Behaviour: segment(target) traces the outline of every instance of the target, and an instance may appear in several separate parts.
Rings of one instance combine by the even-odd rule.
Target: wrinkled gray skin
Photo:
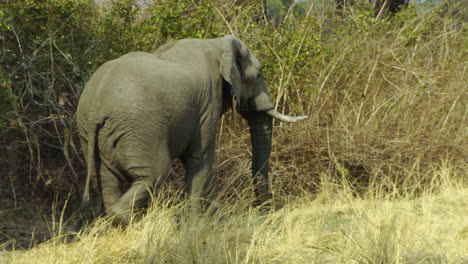
[[[246,118],[250,127],[253,150],[252,169],[256,195],[260,204],[271,197],[268,188],[269,155],[271,150],[272,118],[266,112],[274,107],[267,92],[261,72],[261,65],[243,42],[231,35],[216,39],[184,39],[165,44],[154,53],[133,52],[106,63],[97,70],[86,86],[79,101],[77,112],[77,123],[88,169],[83,204],[86,208],[90,198],[90,186],[92,182],[96,184],[102,195],[105,212],[115,218],[114,223],[128,224],[131,209],[140,207],[147,200],[150,190],[159,186],[165,181],[172,161],[177,158],[181,159],[186,171],[185,180],[187,193],[193,198],[212,199],[215,194],[215,189],[212,171],[215,157],[215,146],[216,132],[221,115],[232,106],[232,96],[236,97],[238,111]]]

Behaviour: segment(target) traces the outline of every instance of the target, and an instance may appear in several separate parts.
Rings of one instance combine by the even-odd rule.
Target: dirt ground
[[[59,235],[61,209],[60,207],[55,210],[51,202],[41,199],[32,200],[18,199],[15,203],[14,199],[7,197],[0,197],[0,250],[23,249],[28,249],[51,238],[55,235]],[[63,220],[63,232],[72,231],[74,226],[73,221],[69,221]]]

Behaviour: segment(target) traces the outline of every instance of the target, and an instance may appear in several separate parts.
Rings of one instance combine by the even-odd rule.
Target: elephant
[[[173,160],[180,159],[185,169],[185,193],[194,200],[212,200],[217,195],[212,172],[215,156],[215,142],[218,124],[222,115],[230,108],[235,108],[248,123],[251,135],[253,184],[258,203],[266,202],[271,196],[268,184],[269,160],[271,148],[273,118],[288,122],[302,121],[307,116],[297,117],[288,116],[275,111],[263,78],[261,64],[241,40],[231,35],[222,37],[210,39],[182,39],[166,43],[153,53],[132,52],[105,63],[97,69],[85,86],[78,102],[76,121],[87,169],[82,205],[83,210],[89,207],[91,186],[97,185],[105,214],[113,217],[114,223],[127,225],[133,208],[140,208],[149,198],[150,190],[156,190],[167,178]]]

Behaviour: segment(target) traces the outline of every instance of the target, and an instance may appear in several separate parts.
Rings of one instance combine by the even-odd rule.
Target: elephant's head
[[[233,36],[226,36],[222,39],[223,43],[223,47],[220,58],[220,72],[223,78],[229,86],[231,94],[237,101],[237,105],[232,107],[237,109],[242,116],[247,119],[250,127],[252,147],[253,148],[252,169],[256,195],[259,203],[265,202],[270,196],[268,189],[269,158],[271,150],[272,122],[272,118],[288,122],[296,122],[304,119],[307,117],[293,117],[284,115],[276,111],[268,93],[266,87],[263,77],[261,64],[242,41]]]

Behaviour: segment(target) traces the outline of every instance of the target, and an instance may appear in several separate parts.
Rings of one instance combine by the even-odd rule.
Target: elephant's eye
[[[257,78],[261,78],[262,76],[262,69],[259,69],[257,76]]]

